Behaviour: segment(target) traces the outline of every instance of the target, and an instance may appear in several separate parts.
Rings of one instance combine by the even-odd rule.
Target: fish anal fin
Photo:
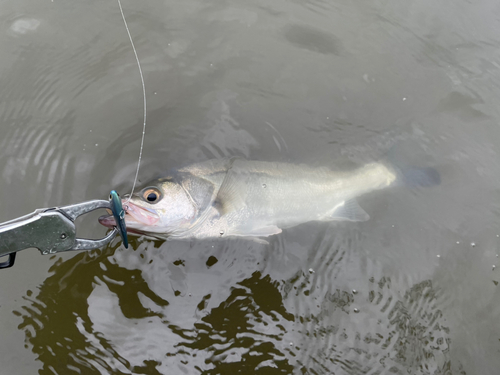
[[[356,222],[369,220],[369,215],[359,206],[358,202],[354,199],[350,199],[343,202],[338,205],[329,213],[325,216],[324,220],[351,221]]]

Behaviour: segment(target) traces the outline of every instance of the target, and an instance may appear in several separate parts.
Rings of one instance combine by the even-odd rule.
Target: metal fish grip
[[[10,221],[0,224],[0,257],[9,256],[8,260],[0,263],[0,269],[10,267],[14,264],[16,252],[28,248],[38,248],[42,254],[52,254],[64,251],[79,250],[88,250],[103,247],[113,239],[119,231],[115,228],[104,238],[96,240],[77,238],[76,233],[75,221],[77,217],[100,208],[111,209],[110,201],[94,200],[73,205],[51,208],[39,209],[32,213]]]

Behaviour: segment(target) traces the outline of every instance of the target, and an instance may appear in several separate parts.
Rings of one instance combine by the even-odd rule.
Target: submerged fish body
[[[153,181],[142,190],[123,202],[126,211],[125,220],[129,232],[157,238],[176,238],[180,239],[234,237],[265,237],[279,233],[283,229],[311,221],[366,221],[369,217],[354,199],[369,192],[385,188],[395,183],[398,176],[396,169],[387,164],[375,162],[350,171],[334,171],[327,168],[314,168],[303,165],[272,162],[249,161],[240,159],[218,159],[190,165],[165,178]],[[109,217],[101,217],[102,225],[113,226],[115,221]]]

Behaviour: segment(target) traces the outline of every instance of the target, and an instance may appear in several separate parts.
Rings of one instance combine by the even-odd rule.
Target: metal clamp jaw
[[[28,248],[38,248],[42,254],[52,254],[64,251],[79,250],[88,250],[103,247],[116,237],[118,231],[115,227],[106,237],[96,240],[76,238],[76,229],[74,221],[77,217],[100,208],[112,209],[110,202],[103,200],[94,200],[86,202],[62,207],[39,209],[32,213],[16,219],[0,224],[0,256],[9,255],[9,260],[0,264],[0,268],[7,268],[14,264],[16,252]]]

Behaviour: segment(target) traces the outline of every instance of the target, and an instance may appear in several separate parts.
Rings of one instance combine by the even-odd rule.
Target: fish
[[[321,222],[342,221],[361,222],[369,219],[369,215],[361,208],[356,199],[368,193],[403,183],[431,186],[440,183],[439,174],[434,168],[415,168],[404,171],[387,162],[372,162],[350,170],[337,170],[326,167],[311,167],[306,165],[277,162],[253,161],[237,158],[223,158],[196,163],[169,173],[165,177],[151,181],[142,190],[122,199],[127,232],[155,239],[186,239],[245,238],[257,240],[281,233],[283,229],[291,228],[306,222],[317,221]],[[103,216],[98,219],[102,225],[111,228],[117,225],[113,216]]]

